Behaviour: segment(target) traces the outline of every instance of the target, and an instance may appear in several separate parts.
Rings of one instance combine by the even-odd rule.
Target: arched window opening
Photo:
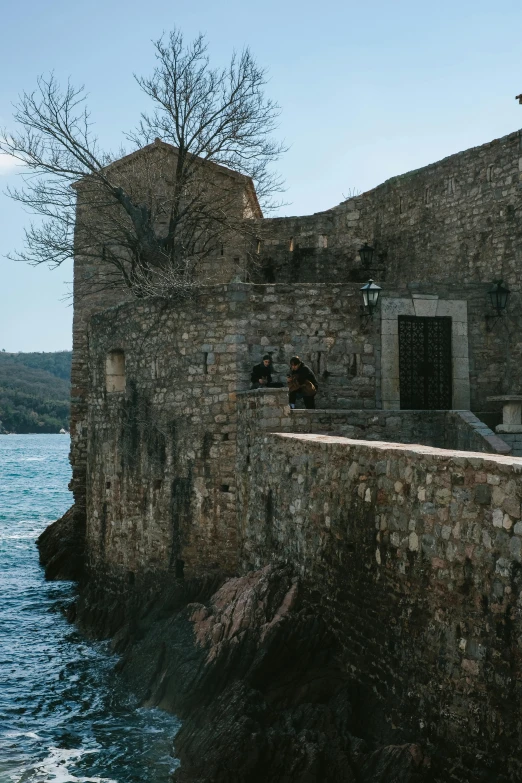
[[[125,385],[126,381],[125,376],[125,356],[123,350],[113,350],[108,353],[106,359],[106,388],[107,392],[121,392],[125,391]]]

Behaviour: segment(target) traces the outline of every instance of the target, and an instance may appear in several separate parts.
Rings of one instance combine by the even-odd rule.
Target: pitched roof
[[[213,167],[228,176],[244,183],[247,194],[251,202],[252,209],[256,217],[263,217],[262,211],[257,196],[254,183],[251,177],[248,176],[213,161],[201,158],[202,162]],[[178,153],[178,147],[156,138],[153,142],[126,155],[114,161],[106,166],[105,169],[117,168],[146,153],[154,150],[160,148],[172,153]]]

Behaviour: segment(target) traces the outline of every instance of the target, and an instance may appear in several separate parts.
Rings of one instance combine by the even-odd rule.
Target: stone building
[[[234,574],[279,557],[292,561],[305,577],[327,586],[330,598],[344,591],[344,613],[357,636],[348,665],[392,707],[390,722],[400,726],[408,703],[433,742],[446,742],[451,757],[458,732],[468,731],[470,748],[503,747],[514,781],[521,768],[507,748],[519,738],[520,651],[522,462],[516,433],[506,440],[491,431],[500,421],[500,402],[488,398],[519,392],[522,380],[521,285],[522,133],[517,132],[387,182],[332,209],[309,216],[269,219],[259,217],[249,182],[237,180],[252,206],[247,218],[255,225],[254,265],[247,260],[252,249],[238,243],[228,256],[218,257],[190,301],[124,300],[118,292],[89,293],[90,282],[99,270],[76,259],[71,454],[77,525],[85,525],[90,578],[123,585],[149,574],[168,580],[215,569]],[[268,351],[283,381],[289,357],[296,353],[312,366],[321,382],[316,411],[288,410],[284,391],[248,391],[251,366]],[[382,288],[380,304],[371,318],[361,311],[360,287],[371,276]],[[511,291],[508,312],[495,321],[487,293],[500,278]],[[457,762],[451,780],[475,781],[473,765]],[[387,613],[396,623],[388,636],[378,631]],[[434,668],[427,683],[415,650]],[[358,252],[367,242],[375,251],[366,264]],[[369,598],[360,604],[361,585]]]

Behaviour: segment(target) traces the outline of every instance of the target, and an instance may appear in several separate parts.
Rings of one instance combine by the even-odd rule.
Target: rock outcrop
[[[371,737],[363,739],[359,735],[365,720],[355,709],[357,687],[345,672],[341,647],[331,618],[317,607],[288,567],[275,565],[226,582],[204,603],[190,603],[174,615],[158,609],[144,637],[130,644],[122,633],[118,643],[127,648],[119,667],[145,704],[175,711],[184,721],[175,741],[175,750],[182,763],[174,778],[177,783],[264,783],[268,780],[284,783],[411,783],[431,780],[429,761],[418,745],[376,747]]]
[[[74,519],[74,505],[59,519],[47,527],[37,540],[37,546],[39,551],[40,563],[44,566],[46,578],[50,580],[68,580],[79,581],[83,575],[84,553],[84,536],[83,531],[79,531]]]

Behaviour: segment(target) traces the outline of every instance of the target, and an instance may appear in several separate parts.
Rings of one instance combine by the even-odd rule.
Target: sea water
[[[72,501],[67,488],[71,473],[68,462],[69,438],[65,435],[0,435],[0,783],[167,783],[177,763],[172,754],[172,738],[180,726],[176,718],[161,711],[139,708],[132,695],[120,688],[113,670],[116,660],[111,654],[107,643],[93,643],[82,638],[64,617],[63,608],[74,596],[75,585],[67,582],[46,582],[39,564],[35,540],[48,524],[63,514]]]

